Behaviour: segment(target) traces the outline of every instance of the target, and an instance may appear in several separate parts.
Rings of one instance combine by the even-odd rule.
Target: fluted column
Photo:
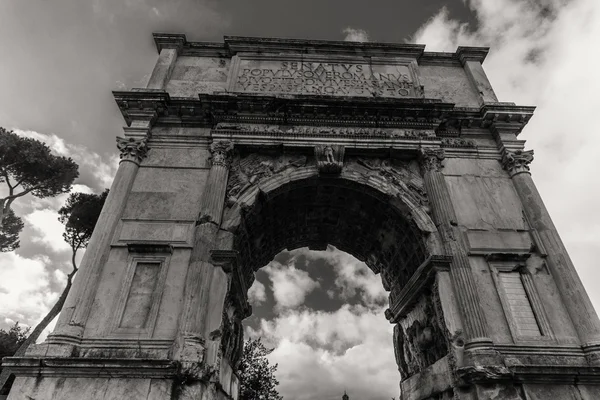
[[[444,157],[444,150],[435,148],[422,148],[420,155],[420,159],[424,177],[424,181],[432,211],[434,220],[444,243],[445,250],[452,258],[450,273],[452,278],[462,315],[467,349],[491,345],[491,340],[488,335],[486,319],[480,306],[479,297],[466,250],[459,239],[460,233],[457,227],[457,220],[445,179],[441,171]]]
[[[184,291],[184,303],[179,326],[179,339],[176,345],[176,358],[181,359],[183,367],[189,370],[194,368],[202,360],[200,354],[205,354],[206,333],[204,328],[207,313],[211,312],[209,303],[213,304],[217,303],[223,304],[227,288],[227,274],[220,268],[215,268],[210,261],[210,251],[215,248],[215,240],[219,230],[225,202],[225,195],[228,177],[231,154],[233,147],[232,143],[227,141],[218,141],[211,144],[210,149],[212,155],[211,162],[211,167],[201,201],[199,218],[195,229],[194,244],[187,273]],[[209,302],[209,293],[211,297]]]
[[[563,301],[570,315],[583,347],[595,347],[596,351],[600,349],[600,321],[561,239],[555,227],[529,172],[529,165],[533,160],[533,151],[524,151],[520,150],[512,151],[504,149],[502,164],[511,177],[516,190],[521,200],[530,228],[535,230],[547,255],[545,259],[549,269],[560,292]]]
[[[110,245],[116,228],[124,209],[141,161],[145,158],[148,148],[145,138],[127,138],[117,137],[117,146],[121,153],[120,155],[121,161],[95,228],[82,260],[71,291],[68,296],[54,331],[49,337],[48,342],[71,342],[76,341],[82,337],[85,325],[91,309],[99,282],[101,272],[110,252]]]

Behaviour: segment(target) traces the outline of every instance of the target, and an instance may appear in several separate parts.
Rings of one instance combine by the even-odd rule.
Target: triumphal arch
[[[488,48],[460,47],[453,53],[426,52],[421,45],[226,37],[223,43],[188,42],[184,35],[154,34],[159,56],[146,88],[113,92],[126,123],[123,136],[116,139],[122,160],[74,286],[53,333],[23,357],[4,360],[17,377],[9,400],[102,399],[238,399],[239,380],[236,374],[243,338],[241,321],[252,313],[246,296],[256,270],[269,262],[279,250],[305,247],[323,250],[329,243],[361,259],[381,278],[390,298],[386,316],[395,329],[388,348],[396,354],[401,395],[403,400],[447,399],[600,399],[600,322],[528,171],[534,155],[519,138],[535,108],[498,101],[482,67]]]

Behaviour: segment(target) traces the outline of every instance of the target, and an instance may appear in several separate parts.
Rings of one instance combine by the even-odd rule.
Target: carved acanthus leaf
[[[147,145],[146,138],[135,138],[131,137],[127,138],[120,137],[116,137],[117,147],[120,151],[120,158],[123,160],[131,160],[137,162],[141,162],[142,159],[146,157],[148,149]]]
[[[231,160],[231,154],[233,150],[233,143],[229,141],[213,141],[210,146],[210,151],[212,155],[212,166],[228,166]]]
[[[419,160],[422,168],[424,172],[431,171],[440,171],[443,167],[442,162],[445,158],[445,154],[444,149],[438,148],[420,148]]]
[[[525,151],[521,150],[511,151],[505,148],[503,152],[502,164],[504,169],[508,171],[511,176],[523,172],[529,172],[530,169],[529,164],[533,161],[534,155],[533,150]]]

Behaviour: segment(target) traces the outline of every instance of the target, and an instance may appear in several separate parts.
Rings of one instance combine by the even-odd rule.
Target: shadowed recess
[[[388,197],[369,187],[342,179],[319,177],[314,177],[284,185],[268,194],[262,193],[252,207],[242,209],[242,219],[236,235],[235,249],[239,251],[245,268],[245,277],[248,287],[253,283],[255,271],[268,263],[276,254],[285,249],[291,250],[302,247],[323,251],[330,244],[364,262],[376,273],[381,273],[384,288],[390,291],[393,281],[403,286],[426,257],[425,237],[414,222],[389,203]]]

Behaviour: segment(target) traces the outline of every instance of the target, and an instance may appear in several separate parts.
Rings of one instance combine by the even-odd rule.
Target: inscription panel
[[[423,88],[420,84],[417,74],[417,65],[415,60],[394,58],[334,58],[282,57],[258,55],[243,56],[237,58],[230,82],[230,91],[257,93],[278,93],[316,95],[384,97],[410,98],[423,97]]]

